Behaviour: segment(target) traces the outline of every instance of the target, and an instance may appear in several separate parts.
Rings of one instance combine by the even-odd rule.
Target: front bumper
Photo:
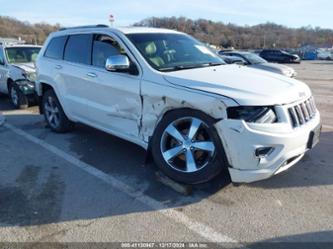
[[[15,81],[16,84],[19,88],[21,92],[25,95],[30,96],[34,96],[35,94],[35,83],[30,81],[26,79],[22,79]]]
[[[259,129],[255,126],[239,120],[222,120],[215,125],[223,144],[230,167],[229,168],[230,175],[233,182],[242,182],[247,183],[266,179],[272,176],[288,169],[297,163],[309,149],[308,144],[311,132],[315,130],[321,124],[319,111],[314,118],[303,126],[296,128],[289,127],[284,130],[282,125],[276,124],[266,125],[265,129]],[[256,156],[255,151],[259,148],[270,147],[274,149],[264,157],[260,157]]]

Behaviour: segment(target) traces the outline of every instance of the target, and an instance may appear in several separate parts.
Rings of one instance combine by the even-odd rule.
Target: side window
[[[243,61],[245,60],[239,55],[235,54],[233,55],[232,56]]]
[[[71,35],[68,40],[67,43],[65,50],[64,56],[64,60],[71,62],[90,65],[91,63],[91,57],[92,39],[92,35],[90,34],[81,34],[77,35]]]
[[[62,37],[57,37],[52,39],[49,44],[44,55],[46,57],[54,59],[62,59],[63,57],[64,48],[67,38],[67,36],[60,36]]]
[[[93,43],[92,64],[95,66],[104,68],[107,58],[114,55],[124,54],[125,52],[124,51],[119,44],[119,43],[109,36],[105,35],[97,35],[97,33],[94,37]]]

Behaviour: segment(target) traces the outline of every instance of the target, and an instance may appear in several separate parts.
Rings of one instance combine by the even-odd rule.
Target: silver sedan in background
[[[297,75],[296,71],[292,68],[291,67],[275,63],[270,63],[256,54],[255,53],[239,51],[230,51],[226,52],[219,52],[220,55],[226,57],[238,58],[243,61],[241,63],[252,68],[254,68],[276,73],[284,75],[288,77],[296,77]],[[238,61],[237,64],[241,64]]]

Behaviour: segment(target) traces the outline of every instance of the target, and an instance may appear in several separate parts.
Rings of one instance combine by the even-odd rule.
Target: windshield
[[[193,38],[189,36],[181,34],[129,34],[127,36],[137,48],[149,64],[154,68],[160,71],[172,71],[179,70],[202,67],[221,65],[226,63],[221,58],[207,47]]]
[[[36,59],[41,48],[37,47],[9,47],[11,48],[6,48],[6,53],[7,59],[10,64],[20,63],[24,63],[35,62]]]
[[[243,56],[252,64],[260,64],[267,63],[267,61],[259,56],[255,54],[251,53],[244,53]]]

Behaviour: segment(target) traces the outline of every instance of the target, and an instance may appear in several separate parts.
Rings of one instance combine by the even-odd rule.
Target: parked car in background
[[[317,59],[322,60],[333,60],[333,52],[332,50],[324,49],[318,49],[317,52]]]
[[[236,61],[238,57],[243,63],[245,65],[249,67],[263,70],[276,73],[281,74],[288,77],[296,77],[297,73],[296,72],[293,68],[283,65],[275,63],[270,63],[256,54],[254,53],[239,51],[232,51],[230,52],[220,52],[219,55],[224,56],[223,58],[226,62],[227,58],[234,58],[235,62]],[[237,62],[240,63],[242,62]]]
[[[40,46],[21,44],[21,41],[9,40],[0,40],[0,92],[9,95],[11,101],[15,108],[23,109],[28,107],[29,103],[35,100],[35,90],[36,68],[34,64],[35,61],[41,48]]]
[[[261,51],[259,55],[263,58],[269,62],[286,63],[301,63],[301,60],[299,56],[295,54],[291,54],[285,51],[276,49],[265,49]]]
[[[234,56],[222,54],[220,52],[219,55],[227,64],[242,64],[242,66],[245,62],[242,58]]]
[[[56,132],[65,132],[70,130],[75,122],[81,122],[137,144],[149,151],[160,170],[174,180],[188,184],[194,184],[208,181],[221,173],[230,177],[235,182],[250,182],[265,179],[286,170],[297,163],[307,151],[313,148],[318,142],[321,129],[320,115],[316,107],[309,87],[300,81],[271,73],[260,74],[257,69],[234,65],[226,65],[218,55],[189,35],[171,30],[137,27],[117,29],[104,26],[90,26],[65,29],[50,35],[38,57],[37,62],[38,71],[36,85],[36,91],[41,100],[41,110],[49,127]]]

